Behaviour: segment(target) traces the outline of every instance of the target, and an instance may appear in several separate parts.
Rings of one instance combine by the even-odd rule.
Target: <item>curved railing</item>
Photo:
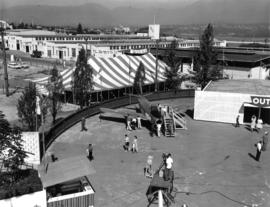
[[[132,104],[134,104],[138,103],[137,98],[135,97],[126,96],[120,98],[111,100],[85,108],[74,113],[68,116],[53,126],[47,134],[46,133],[45,140],[45,145],[46,149],[48,149],[55,139],[68,129],[79,122],[80,122],[82,117],[90,117],[100,113],[100,107],[110,108],[113,109],[118,108]],[[195,93],[194,89],[190,89],[186,90],[182,90],[162,92],[154,93],[147,95],[147,99],[150,101],[155,101],[164,99],[183,98],[190,97],[194,97]]]

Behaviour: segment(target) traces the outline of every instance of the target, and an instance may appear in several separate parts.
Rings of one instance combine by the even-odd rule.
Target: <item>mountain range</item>
[[[155,16],[156,23],[163,25],[174,24],[193,24],[220,23],[247,24],[251,24],[266,23],[270,25],[270,0],[200,0],[189,4],[176,3],[167,7],[166,4],[148,5],[148,4],[144,7],[124,6],[120,6],[113,8],[109,8],[103,5],[96,3],[91,3],[75,6],[67,5],[69,6],[35,5],[24,5],[9,7],[1,10],[1,17],[9,22],[34,22],[35,24],[48,25],[77,25],[79,22],[86,26],[115,26],[120,24],[125,25],[133,25],[135,26],[153,24]]]

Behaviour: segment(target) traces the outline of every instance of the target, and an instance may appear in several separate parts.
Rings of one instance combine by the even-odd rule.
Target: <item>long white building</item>
[[[36,50],[41,51],[42,57],[55,58],[65,60],[76,60],[79,51],[82,47],[87,48],[88,52],[89,52],[93,55],[110,57],[114,56],[118,53],[122,53],[131,50],[142,50],[146,53],[148,49],[156,46],[156,41],[147,36],[148,37],[143,37],[135,35],[73,35],[61,34],[49,31],[39,30],[8,30],[6,37],[6,43],[10,50],[16,50],[31,54]],[[164,40],[159,42],[159,47],[164,48],[170,45],[171,41]]]

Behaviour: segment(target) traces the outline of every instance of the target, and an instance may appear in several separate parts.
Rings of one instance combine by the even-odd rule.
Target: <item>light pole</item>
[[[8,76],[7,68],[6,55],[5,47],[4,32],[4,28],[2,24],[1,23],[1,28],[0,28],[2,43],[3,58],[4,74],[5,91],[7,98],[9,95],[9,91]]]
[[[159,91],[158,90],[158,49],[159,39],[157,39],[156,42],[156,64],[155,79],[155,92]]]

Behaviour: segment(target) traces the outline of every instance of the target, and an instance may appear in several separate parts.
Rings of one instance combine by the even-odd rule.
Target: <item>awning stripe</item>
[[[88,63],[93,69],[93,75],[94,85],[93,87],[94,91],[115,89],[129,86],[133,86],[135,75],[141,61],[145,68],[145,78],[146,76],[145,84],[149,84],[154,83],[155,79],[156,61],[155,57],[150,53],[147,54],[134,56],[130,55],[124,55],[122,54],[116,57],[111,58],[107,58],[89,57]],[[73,78],[75,67],[72,69],[68,69],[59,73],[62,77],[65,89],[70,89]],[[159,60],[158,63],[158,80],[161,81],[165,79],[164,75],[166,64]],[[49,82],[49,76],[31,81],[36,83],[42,86],[38,88],[44,92],[44,86]]]

